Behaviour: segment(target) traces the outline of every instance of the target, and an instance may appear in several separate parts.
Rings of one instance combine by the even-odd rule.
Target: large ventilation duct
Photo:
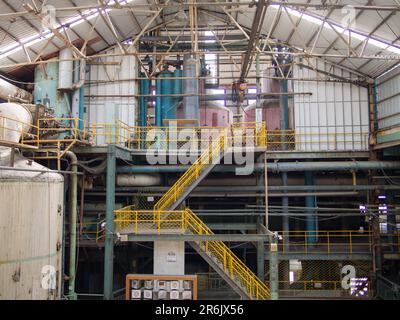
[[[8,82],[1,78],[0,79],[0,99],[7,100],[5,101],[12,100],[21,100],[21,102],[25,102],[30,103],[32,102],[33,98],[32,94]]]
[[[185,79],[183,83],[183,87],[184,99],[183,98],[184,119],[191,120],[199,121],[200,117],[199,100],[199,95],[198,97],[199,89],[199,83],[196,77],[197,77],[198,61],[193,58],[187,58],[184,62],[184,77],[192,79]]]
[[[158,186],[162,184],[162,180],[161,175],[157,174],[119,174],[117,177],[117,186],[122,187],[141,187],[154,186]]]
[[[60,51],[59,56],[60,61],[59,64],[59,74],[58,89],[61,90],[71,90],[73,86],[73,74],[74,66],[72,50],[69,48],[67,48]]]

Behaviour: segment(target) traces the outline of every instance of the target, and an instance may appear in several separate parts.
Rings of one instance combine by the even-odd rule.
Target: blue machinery
[[[183,71],[178,69],[173,72],[166,70],[162,71],[158,76],[156,82],[156,94],[157,92],[155,108],[155,126],[164,126],[164,120],[177,118],[177,108],[182,98],[178,96],[182,94],[182,79]],[[147,106],[151,98],[143,96],[144,95],[151,95],[151,84],[150,80],[144,80],[140,80],[140,95],[142,95],[140,99],[140,122],[141,126],[147,126]],[[176,78],[178,79],[171,79]]]

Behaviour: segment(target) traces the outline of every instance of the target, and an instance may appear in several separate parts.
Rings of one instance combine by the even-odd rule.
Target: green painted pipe
[[[71,166],[70,187],[69,200],[70,204],[69,208],[70,224],[70,250],[69,271],[69,275],[68,296],[70,300],[76,300],[77,296],[75,292],[76,268],[76,258],[77,226],[77,197],[78,193],[77,189],[78,181],[77,177],[78,169],[78,163],[77,156],[73,152],[69,151],[65,154],[71,161]]]

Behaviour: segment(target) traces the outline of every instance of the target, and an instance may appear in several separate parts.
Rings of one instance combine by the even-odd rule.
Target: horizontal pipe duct
[[[395,170],[400,169],[400,161],[339,161],[337,162],[290,162],[282,163],[276,162],[272,163],[268,163],[267,168],[269,172],[291,172],[314,171],[355,171],[378,170],[382,169],[385,170]],[[128,166],[118,167],[117,172],[120,173],[169,173],[174,172],[178,173],[182,172],[186,172],[189,166],[185,165],[151,165],[146,166]],[[232,165],[217,165],[212,172],[234,172],[239,167]],[[264,172],[264,164],[258,163],[254,165],[255,172]]]

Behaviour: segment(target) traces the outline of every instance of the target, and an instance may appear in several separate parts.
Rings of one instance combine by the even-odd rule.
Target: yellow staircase
[[[125,208],[115,211],[116,218],[115,222],[117,230],[120,234],[182,234],[213,235],[213,233],[202,220],[197,217],[190,209],[179,211],[174,211],[185,199],[190,193],[211,171],[216,164],[223,158],[228,146],[227,142],[230,138],[231,127],[223,130],[220,134],[201,155],[197,160],[181,177],[155,205],[153,211],[138,211],[130,207]],[[221,241],[191,241],[190,244],[243,299],[265,300],[270,298],[270,289]]]
[[[121,234],[181,234],[210,235],[214,234],[210,228],[197,216],[189,209],[178,211],[142,211],[134,210],[133,207],[128,207],[115,211],[115,222],[117,231]],[[193,241],[188,242],[214,269],[241,297],[242,299],[265,300],[270,298],[270,290],[222,241]]]
[[[181,204],[190,193],[209,173],[221,159],[226,151],[229,129],[224,129],[220,134],[218,138],[213,141],[210,145],[193,164],[155,205],[153,210],[157,211],[174,210]]]

